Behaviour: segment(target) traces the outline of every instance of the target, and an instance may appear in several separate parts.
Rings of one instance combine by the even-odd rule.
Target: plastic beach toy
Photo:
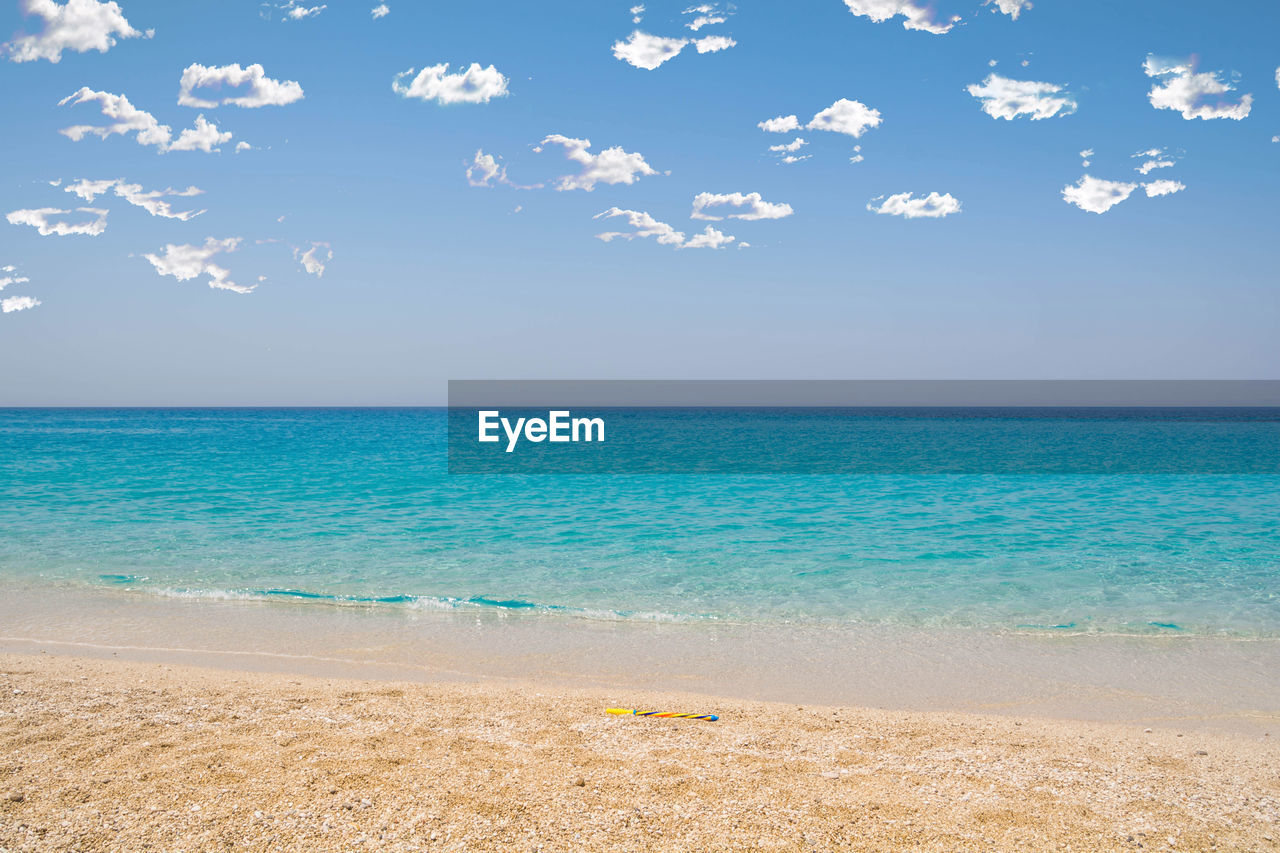
[[[605,713],[616,715],[624,715],[645,716],[667,718],[683,718],[710,721],[715,721],[719,719],[718,715],[652,711],[642,711],[637,709],[607,708]]]

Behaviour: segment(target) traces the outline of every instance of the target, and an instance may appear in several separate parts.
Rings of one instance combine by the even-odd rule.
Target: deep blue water
[[[267,597],[313,607],[345,603],[387,608],[426,607],[505,609],[567,617],[980,627],[997,629],[1280,636],[1280,476],[1273,474],[967,474],[469,475],[446,473],[446,413],[428,409],[17,410],[0,410],[0,584],[55,591],[67,583],[190,597]]]

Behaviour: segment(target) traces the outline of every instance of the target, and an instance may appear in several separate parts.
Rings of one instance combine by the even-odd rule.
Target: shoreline
[[[897,711],[745,701],[688,693],[561,687],[540,681],[463,683],[366,681],[43,654],[0,654],[0,846],[16,850],[222,847],[345,849],[590,849],[594,850],[913,849],[1268,850],[1280,836],[1280,737],[960,713]],[[721,714],[720,722],[608,716],[603,709],[614,704]]]
[[[0,596],[0,653],[37,653],[292,674],[385,681],[514,683],[532,681],[557,687],[687,691],[733,699],[923,711],[997,714],[1242,733],[1280,732],[1280,641],[1186,637],[1064,636],[954,630],[912,631],[870,626],[844,630],[704,624],[641,624],[559,619],[521,614],[433,611],[389,613],[354,607],[314,608],[267,602],[184,600],[116,592],[62,588],[55,595],[15,594]]]

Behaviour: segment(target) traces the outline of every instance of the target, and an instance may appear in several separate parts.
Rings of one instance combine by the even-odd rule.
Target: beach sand
[[[404,683],[350,680],[42,654],[0,654],[0,848],[7,850],[207,849],[546,850],[1276,850],[1280,843],[1280,732],[1258,735],[1011,717],[757,703],[686,694],[552,687],[535,683]],[[608,716],[607,705],[718,713],[720,722]]]

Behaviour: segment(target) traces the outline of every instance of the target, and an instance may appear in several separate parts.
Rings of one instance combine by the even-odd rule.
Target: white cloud
[[[320,5],[308,7],[294,0],[289,0],[284,4],[275,6],[284,12],[283,21],[295,21],[317,16],[328,7],[325,5]]]
[[[1078,153],[1082,160],[1082,166],[1087,169],[1090,165],[1090,159],[1095,153],[1093,149],[1084,149]]]
[[[864,156],[860,153],[861,149],[861,146],[858,145],[854,146],[854,153],[850,158],[849,163],[854,164],[864,161]]]
[[[634,6],[632,6],[629,11],[632,16],[632,21],[637,24],[641,22],[645,7],[642,3]]]
[[[703,231],[686,240],[684,233],[676,230],[669,224],[656,220],[646,212],[612,207],[592,218],[595,219],[625,216],[634,232],[605,232],[595,235],[604,242],[610,242],[616,238],[631,240],[637,237],[654,237],[659,244],[673,246],[677,248],[720,248],[733,242],[735,238],[707,225]]]
[[[1185,185],[1177,181],[1165,179],[1153,181],[1142,184],[1147,196],[1154,197],[1166,195],[1182,191],[1186,188]]]
[[[1033,8],[1032,0],[984,0],[983,6],[996,6],[992,10],[1008,15],[1016,21],[1023,9],[1028,10]]]
[[[100,103],[103,116],[115,120],[106,126],[78,125],[61,129],[61,133],[76,142],[89,133],[104,139],[115,134],[134,134],[139,145],[155,146],[162,152],[173,150],[201,150],[207,152],[217,150],[215,146],[231,139],[233,134],[220,132],[201,115],[196,118],[195,127],[183,130],[176,141],[172,141],[172,127],[162,124],[150,113],[133,106],[125,96],[83,88],[58,102],[59,106],[95,102]]]
[[[371,8],[371,15],[374,20],[384,17],[389,14],[390,10],[387,4],[383,3]]]
[[[498,163],[498,158],[493,155],[485,154],[482,149],[477,149],[472,165],[467,168],[466,175],[469,185],[479,187],[490,187],[497,183],[507,183],[505,168]]]
[[[205,212],[205,210],[173,212],[170,202],[162,200],[166,197],[191,197],[203,193],[199,188],[191,186],[183,190],[166,189],[153,191],[144,191],[140,184],[131,184],[118,179],[92,181],[87,179],[82,179],[65,187],[64,191],[72,193],[91,203],[99,196],[113,189],[114,194],[131,204],[142,208],[152,215],[186,221]]]
[[[684,47],[689,43],[687,39],[670,38],[653,35],[636,29],[626,40],[619,40],[611,47],[614,57],[635,67],[647,70],[654,70],[663,63],[679,54]]]
[[[887,198],[880,196],[867,205],[868,210],[876,213],[900,216],[910,219],[919,218],[941,218],[961,211],[961,203],[951,195],[932,192],[926,197],[914,198],[912,193],[903,193],[892,195]],[[877,200],[882,202],[876,207]]]
[[[812,158],[812,155],[787,155],[782,158],[782,162],[785,164],[792,164]]]
[[[302,87],[295,81],[280,81],[266,77],[263,65],[254,63],[243,69],[238,63],[219,67],[209,67],[196,63],[185,68],[180,80],[179,105],[203,108],[214,108],[220,105],[232,105],[249,108],[271,105],[284,105],[301,100],[304,96]],[[211,100],[193,95],[194,89],[205,88],[240,87],[247,85],[247,91],[238,96],[230,96]]]
[[[1252,94],[1244,94],[1234,104],[1218,96],[1234,90],[1234,85],[1223,81],[1217,72],[1194,72],[1194,62],[1162,59],[1149,55],[1144,62],[1145,74],[1160,81],[1153,85],[1148,95],[1153,108],[1179,111],[1185,120],[1223,118],[1241,120],[1249,115],[1252,103]]]
[[[508,96],[508,78],[499,72],[493,64],[484,69],[474,61],[466,70],[453,74],[448,74],[449,62],[423,68],[406,86],[402,81],[416,72],[411,68],[396,75],[392,84],[393,91],[405,98],[414,97],[425,101],[434,100],[441,104],[468,103],[486,103],[493,98]]]
[[[829,107],[817,113],[809,123],[805,125],[805,129],[828,131],[847,134],[858,139],[866,130],[878,127],[882,122],[880,111],[868,107],[860,102],[840,98]]]
[[[966,88],[970,95],[981,100],[983,111],[995,118],[1011,120],[1020,115],[1027,115],[1036,120],[1074,113],[1077,107],[1076,101],[1062,86],[1045,82],[1011,80],[991,72],[981,84],[971,84]]]
[[[750,221],[768,219],[779,219],[792,215],[794,211],[790,204],[765,202],[759,192],[719,194],[703,192],[694,197],[691,215],[691,219],[719,221],[727,217],[714,215],[706,212],[707,208],[725,206],[745,208],[742,212],[726,214],[728,218]]]
[[[256,286],[241,286],[232,281],[228,270],[212,262],[212,258],[221,252],[234,252],[241,241],[240,237],[221,240],[207,238],[204,246],[166,244],[163,255],[148,253],[144,255],[160,275],[172,276],[179,281],[186,281],[204,275],[209,277],[209,286],[216,289],[224,289],[239,293],[250,293]]]
[[[786,144],[781,144],[769,146],[769,151],[774,152],[787,152],[791,153],[796,151],[808,144],[805,139],[798,137],[791,142]]]
[[[328,242],[324,242],[312,243],[310,248],[303,253],[299,247],[294,247],[293,252],[294,259],[299,261],[306,273],[318,277],[322,277],[325,270],[325,264],[333,259],[333,253]],[[323,259],[317,254],[322,246],[327,251]]]
[[[239,153],[243,151],[251,150],[254,148],[250,144],[242,140],[237,143],[235,147],[235,153]]]
[[[24,276],[15,276],[16,268],[11,265],[0,267],[0,291],[11,285],[27,283],[31,280]]]
[[[72,211],[55,208],[23,209],[10,212],[6,216],[8,223],[16,225],[26,225],[36,228],[41,236],[55,235],[59,236],[78,235],[97,236],[106,230],[108,210],[83,207],[75,210],[81,213],[92,214],[93,218],[77,223],[70,223],[65,221],[49,222],[50,217],[67,215]]]
[[[1141,174],[1145,176],[1155,169],[1171,167],[1175,165],[1174,161],[1170,160],[1160,160],[1152,159],[1144,162],[1139,167],[1135,167]]]
[[[1065,201],[1086,211],[1101,214],[1127,199],[1139,185],[1135,183],[1119,182],[1094,178],[1086,174],[1074,185],[1063,187],[1062,196]]]
[[[567,159],[583,164],[580,174],[560,177],[556,189],[560,191],[579,189],[591,192],[597,183],[612,184],[632,184],[641,176],[658,174],[650,167],[639,153],[625,151],[619,146],[608,148],[594,155],[587,150],[591,145],[590,140],[569,138],[559,134],[554,134],[546,137],[542,142],[542,146],[552,143],[565,146]],[[534,151],[542,151],[540,146]]]
[[[704,15],[698,17],[691,21],[686,23],[685,26],[696,32],[704,26],[720,24],[726,22],[728,18],[717,16],[708,16]]]
[[[38,35],[20,34],[1,48],[13,62],[24,62],[42,59],[58,64],[64,49],[82,53],[92,50],[105,52],[117,43],[116,38],[133,38],[145,35],[130,25],[118,3],[93,0],[68,0],[63,6],[51,0],[22,0],[19,6],[25,15],[38,15],[44,19],[44,30]],[[150,38],[153,32],[147,30],[146,37]]]
[[[882,22],[901,15],[905,18],[903,25],[907,30],[919,30],[937,34],[945,34],[951,30],[960,17],[955,15],[945,21],[935,17],[934,11],[930,7],[934,4],[919,5],[911,0],[844,0],[852,15],[870,18],[874,22]]]
[[[42,304],[39,300],[29,296],[16,296],[0,300],[0,310],[5,314],[29,309]]]
[[[221,150],[215,147],[232,139],[232,133],[219,131],[217,126],[207,121],[202,114],[197,116],[194,127],[183,130],[176,140],[167,149],[173,151],[185,151],[198,150],[208,153]]]
[[[709,36],[693,41],[694,46],[699,54],[703,54],[712,52],[716,52],[736,46],[737,42],[733,39],[729,37],[720,35]]]
[[[758,123],[758,127],[768,132],[776,132],[783,133],[793,131],[799,129],[800,125],[796,115],[790,115],[775,117]]]

